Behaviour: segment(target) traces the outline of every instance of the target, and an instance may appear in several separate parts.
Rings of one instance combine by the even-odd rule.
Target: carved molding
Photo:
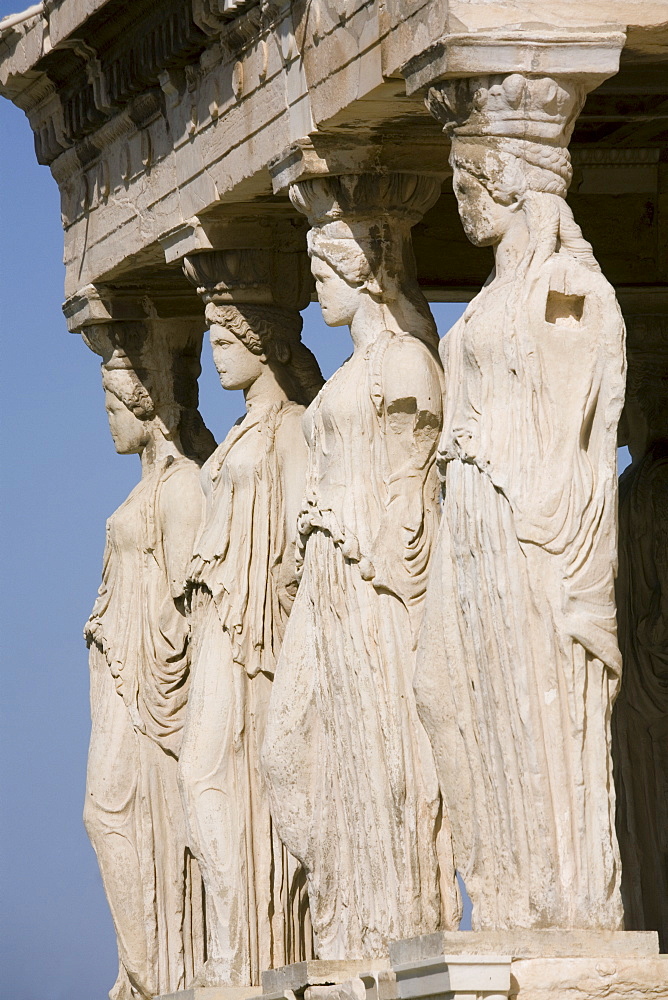
[[[290,206],[283,203],[240,203],[211,215],[195,216],[161,235],[159,239],[168,264],[179,261],[185,256],[205,251],[218,250],[227,248],[273,250],[289,253],[306,253],[306,234],[308,227],[305,219],[290,210]]]
[[[63,309],[69,332],[81,333],[89,327],[116,322],[144,322],[150,319],[176,319],[191,320],[204,328],[204,317],[198,300],[186,283],[174,282],[173,275],[168,287],[140,288],[132,286],[117,287],[101,284],[89,284],[78,291],[64,303]]]
[[[283,308],[302,310],[309,303],[312,283],[307,253],[291,254],[261,249],[226,249],[192,254],[183,259],[184,273],[204,302],[219,305],[240,303],[277,306]]]
[[[276,159],[269,164],[275,194],[286,191],[290,185],[303,180],[329,176],[368,173],[415,173],[419,163],[419,174],[443,181],[452,174],[441,141],[414,141],[410,146],[393,139],[379,138],[363,131],[357,140],[338,134],[320,134],[307,137],[293,144]]]

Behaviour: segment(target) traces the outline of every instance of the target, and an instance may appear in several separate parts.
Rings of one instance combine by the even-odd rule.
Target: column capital
[[[442,81],[467,77],[516,74],[576,78],[587,92],[618,72],[620,56],[626,38],[625,31],[619,26],[614,25],[602,30],[577,30],[541,28],[527,29],[499,29],[491,31],[453,34],[443,38],[409,61],[403,68],[408,96]]]
[[[312,285],[308,256],[306,252],[293,253],[267,249],[227,247],[211,251],[191,253],[183,259],[183,271],[205,304],[266,306],[301,311],[310,301]]]
[[[308,227],[304,219],[296,212],[287,201],[275,202],[252,202],[219,207],[215,213],[192,217],[162,234],[159,239],[167,263],[174,263],[194,253],[231,248],[273,250],[296,253],[306,251],[306,234]]]
[[[64,303],[63,310],[69,331],[81,335],[85,344],[107,364],[115,357],[123,357],[125,364],[156,372],[171,372],[175,357],[187,358],[192,368],[189,377],[195,386],[200,371],[199,358],[206,322],[201,303],[185,281],[180,288],[171,273],[163,284],[173,287],[153,287],[145,292],[134,286],[117,288],[101,284],[87,284]]]
[[[103,284],[87,284],[66,300],[62,306],[69,332],[82,334],[86,329],[97,325],[124,322],[142,323],[152,320],[190,320],[199,323],[203,330],[204,324],[199,303],[186,284],[181,287],[175,287],[171,275],[163,281],[164,286],[144,290],[134,286],[114,287]]]
[[[269,164],[274,193],[278,194],[286,191],[293,183],[331,176],[372,173],[380,174],[397,173],[419,174],[433,178],[440,183],[452,174],[444,154],[443,145],[439,138],[423,138],[406,144],[395,137],[375,137],[366,132],[356,140],[347,139],[343,142],[340,134],[307,136],[293,144]]]

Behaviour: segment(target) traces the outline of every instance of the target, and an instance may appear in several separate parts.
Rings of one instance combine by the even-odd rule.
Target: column
[[[304,571],[283,644],[270,707],[263,758],[271,793],[272,811],[280,837],[306,867],[317,957],[322,960],[372,962],[387,955],[388,940],[458,925],[459,907],[447,821],[443,819],[433,757],[416,711],[412,681],[428,571],[437,532],[438,508],[435,450],[441,422],[442,376],[435,323],[416,280],[410,230],[439,198],[445,166],[431,172],[428,158],[421,173],[392,157],[392,150],[358,146],[322,149],[306,139],[273,166],[275,191],[289,190],[290,200],[309,221],[308,247],[318,297],[326,324],[350,328],[352,356],[324,387],[307,414],[309,485],[299,525]]]
[[[433,745],[443,796],[453,829],[455,860],[473,903],[473,930],[547,929],[614,930],[622,928],[621,869],[615,830],[609,719],[622,674],[616,635],[614,580],[617,546],[616,433],[624,395],[624,325],[617,301],[565,200],[572,173],[567,143],[588,91],[618,69],[621,35],[498,34],[453,37],[406,68],[409,91],[427,87],[427,103],[449,140],[454,190],[466,235],[477,246],[493,246],[496,265],[485,286],[440,345],[446,376],[443,428],[438,459],[444,490],[439,545],[432,567],[415,681],[419,712]]]
[[[116,451],[141,456],[140,480],[128,497],[108,521],[101,587],[84,631],[89,650],[92,724],[87,773],[84,822],[96,853],[117,936],[120,970],[111,995],[151,997],[185,988],[202,962],[205,947],[202,884],[197,865],[189,850],[176,773],[190,683],[190,646],[183,585],[204,509],[199,470],[216,445],[199,414],[197,385],[203,318],[190,308],[197,298],[173,292],[145,295],[133,288],[125,290],[88,286],[65,304],[68,324],[102,360],[102,390]]]
[[[182,267],[203,301],[214,361],[223,389],[244,391],[246,414],[233,426],[202,472],[206,503],[204,522],[187,574],[188,614],[193,651],[192,681],[179,768],[190,845],[200,865],[206,890],[208,940],[206,963],[197,971],[194,986],[231,988],[239,998],[258,991],[261,970],[311,958],[312,940],[304,871],[280,841],[273,824],[260,761],[268,704],[282,640],[297,588],[297,519],[306,488],[306,442],[302,425],[305,411],[324,382],[315,358],[301,341],[301,311],[310,300],[311,280],[303,240],[305,228],[268,211],[244,218],[240,211],[211,229],[196,220],[163,242],[172,258],[187,249]]]

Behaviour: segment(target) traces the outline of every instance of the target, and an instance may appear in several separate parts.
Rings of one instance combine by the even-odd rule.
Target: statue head
[[[585,89],[576,82],[515,74],[459,79],[440,83],[430,89],[426,102],[434,115],[444,123],[444,130],[451,140],[450,162],[453,169],[453,187],[465,231],[474,245],[494,245],[501,241],[518,213],[524,215],[530,230],[530,245],[542,244],[546,256],[562,247],[591,267],[597,267],[590,246],[583,238],[564,199],[573,176],[568,145],[575,121],[586,97]]]
[[[103,358],[102,375],[106,409],[115,446],[120,454],[140,453],[157,435],[174,442],[184,455],[199,462],[204,462],[215,447],[215,441],[205,426],[198,409],[198,389],[200,336],[179,328],[179,323],[171,323],[168,329],[159,328],[156,321],[140,322],[113,322],[86,328],[84,338],[90,347]]]
[[[247,305],[216,305],[211,303],[206,306],[206,315],[209,325],[213,357],[223,388],[230,389],[248,389],[268,366],[279,385],[289,399],[307,407],[318,393],[324,381],[315,357],[301,340],[302,319],[299,313],[269,306]]]
[[[313,400],[324,382],[316,358],[301,340],[302,321],[299,310],[308,303],[311,286],[306,255],[301,253],[249,249],[207,252],[185,258],[184,270],[205,303],[214,361],[224,389],[248,389],[268,368],[288,399],[306,406]]]
[[[440,193],[439,183],[428,177],[412,174],[373,174],[369,173],[325,177],[297,182],[290,189],[291,202],[310,220],[311,228],[307,239],[312,270],[324,319],[331,326],[350,325],[365,296],[385,307],[400,327],[433,345],[438,341],[431,313],[417,282],[410,230],[436,201]]]

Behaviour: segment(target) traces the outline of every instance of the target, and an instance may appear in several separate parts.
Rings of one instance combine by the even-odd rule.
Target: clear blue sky
[[[89,725],[87,652],[81,633],[99,585],[106,519],[125,498],[139,477],[139,459],[116,455],[109,435],[100,384],[98,359],[67,329],[60,309],[63,296],[62,238],[57,187],[47,168],[37,166],[30,127],[22,112],[0,99],[0,194],[2,230],[0,241],[0,316],[2,327],[0,414],[2,469],[2,574],[0,602],[4,656],[0,728],[2,824],[1,863],[0,995],[16,1000],[104,1000],[116,976],[115,939],[95,860],[81,822]],[[205,344],[201,393],[203,415],[219,441],[244,408],[241,394],[222,391]],[[305,337],[329,376],[351,349],[347,331],[324,327],[316,304],[306,310]],[[461,312],[461,306],[434,307],[442,334]],[[0,18],[13,9],[1,0]]]

